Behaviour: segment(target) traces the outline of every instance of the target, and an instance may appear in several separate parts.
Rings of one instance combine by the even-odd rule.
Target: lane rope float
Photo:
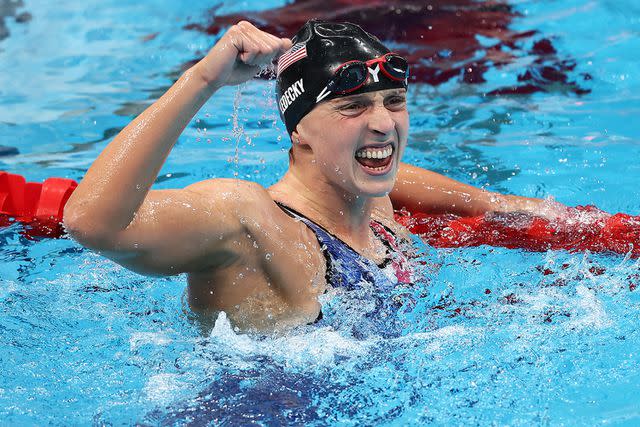
[[[610,252],[640,257],[640,216],[633,216],[621,213],[611,215],[593,206],[578,206],[567,209],[565,215],[552,220],[524,212],[502,213],[488,213],[484,215],[465,217],[449,214],[434,214],[414,213],[404,210],[394,212],[395,220],[423,239],[428,244],[438,248],[472,247],[486,245],[534,251],[565,250],[572,252]],[[24,224],[22,232],[26,237],[60,237],[65,233],[62,224],[64,206],[77,186],[77,181],[63,178],[48,178],[43,183],[27,182],[23,176],[0,171],[0,227],[5,227],[18,222]]]
[[[0,226],[7,226],[17,222],[25,225],[23,232],[27,237],[60,237],[63,233],[62,222],[64,206],[78,184],[74,180],[62,178],[48,178],[43,183],[27,182],[23,176],[0,171]]]

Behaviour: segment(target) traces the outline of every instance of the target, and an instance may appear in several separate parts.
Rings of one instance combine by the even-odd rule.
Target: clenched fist
[[[287,50],[291,47],[291,40],[287,38],[280,38],[260,30],[248,22],[242,21],[230,28],[209,52],[196,66],[201,77],[210,85],[217,87],[228,85],[236,85],[248,80],[257,74],[263,66],[269,64],[273,59]]]

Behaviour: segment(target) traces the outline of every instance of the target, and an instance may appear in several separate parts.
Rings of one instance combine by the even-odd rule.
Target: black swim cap
[[[378,58],[390,52],[375,36],[363,30],[360,26],[349,23],[339,23],[314,20],[309,20],[292,39],[293,46],[278,59],[278,65],[276,89],[277,99],[280,114],[290,135],[301,119],[312,110],[318,102],[344,96],[344,94],[328,91],[327,85],[340,65],[352,60],[366,61]],[[381,71],[379,65],[374,65],[373,69],[369,68],[369,76],[366,83],[345,95],[350,95],[386,89],[407,88],[407,78],[400,80],[389,78]]]

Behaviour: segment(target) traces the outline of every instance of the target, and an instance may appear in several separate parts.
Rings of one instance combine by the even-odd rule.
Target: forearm
[[[390,196],[394,209],[405,208],[411,212],[419,212],[432,214],[439,213],[451,213],[466,216],[478,215],[488,212],[506,212],[520,210],[534,212],[543,199],[539,199],[508,195],[504,195],[468,185],[444,176],[437,173],[403,163],[400,167],[394,188]]]
[[[118,135],[103,151],[92,165],[66,205],[65,212],[65,223],[75,225],[79,222],[90,228],[98,228],[106,232],[122,230],[131,222],[136,212],[144,200],[159,171],[180,134],[199,109],[215,91],[214,86],[207,83],[198,73],[196,65],[184,73],[180,78],[165,94],[121,131]]]

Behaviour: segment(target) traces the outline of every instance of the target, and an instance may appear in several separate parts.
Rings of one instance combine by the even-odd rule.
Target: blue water
[[[426,280],[400,296],[399,318],[406,326],[401,337],[354,337],[351,326],[365,321],[366,308],[355,304],[355,296],[337,292],[324,297],[339,327],[303,328],[281,337],[253,337],[234,332],[222,315],[212,331],[201,331],[183,302],[185,277],[147,278],[130,272],[66,239],[27,240],[18,224],[0,231],[0,425],[175,424],[278,425],[282,424],[395,425],[637,425],[640,421],[639,293],[640,264],[626,257],[555,251],[539,253],[485,247],[455,250],[423,249]],[[437,87],[413,85],[409,96],[412,130],[405,160],[474,185],[525,196],[552,197],[567,205],[594,204],[610,212],[640,213],[639,159],[640,66],[634,53],[640,51],[640,9],[633,1],[567,1],[555,2],[511,1],[522,15],[512,23],[513,30],[535,30],[553,41],[559,56],[577,62],[571,78],[589,72],[588,95],[576,96],[560,88],[529,96],[486,97],[482,94],[513,81],[518,72],[532,61],[525,42],[513,51],[518,59],[507,67],[489,70],[486,83],[468,86],[455,79]],[[34,16],[27,24],[5,19],[11,35],[0,42],[0,145],[16,146],[21,154],[0,158],[0,170],[22,174],[34,182],[56,175],[79,180],[110,138],[172,83],[182,64],[205,53],[216,38],[183,29],[184,24],[201,21],[213,3],[197,0],[190,5],[156,0],[132,3],[115,0],[83,3],[30,1],[22,8]],[[208,102],[183,134],[160,174],[156,188],[180,187],[207,177],[237,177],[271,185],[286,170],[288,142],[273,101],[273,82],[253,81],[241,87],[224,89]],[[257,9],[250,1],[224,4],[217,13]],[[272,0],[259,8],[284,4]]]

